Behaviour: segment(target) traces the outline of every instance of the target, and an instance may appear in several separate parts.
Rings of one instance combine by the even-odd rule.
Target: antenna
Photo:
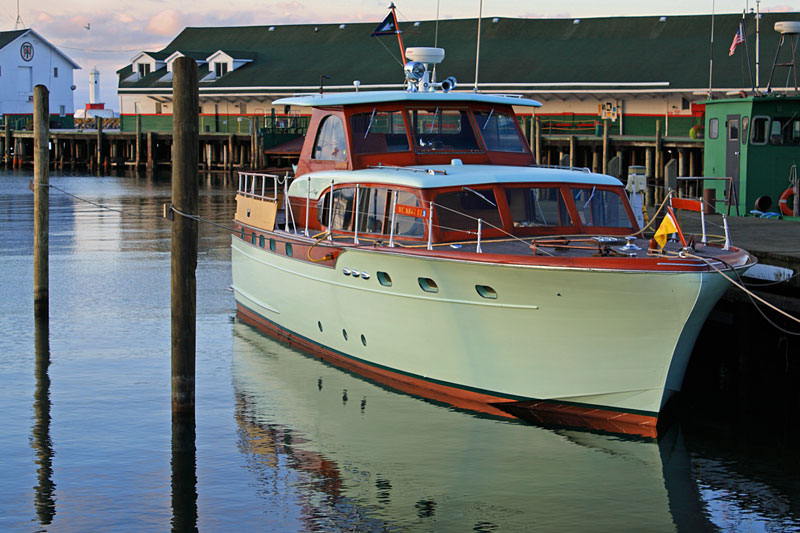
[[[25,25],[20,14],[19,4],[19,0],[17,0],[17,15],[15,25],[15,31],[19,29],[20,26],[25,27]]]

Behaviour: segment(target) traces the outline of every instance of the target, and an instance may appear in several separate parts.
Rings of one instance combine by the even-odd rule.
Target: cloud
[[[786,5],[778,5],[780,6],[765,7],[760,10],[763,12],[793,12],[796,10],[792,6]]]
[[[182,19],[182,14],[178,11],[174,9],[168,9],[159,12],[150,18],[146,26],[146,30],[154,35],[167,36],[174,36],[184,27]]]

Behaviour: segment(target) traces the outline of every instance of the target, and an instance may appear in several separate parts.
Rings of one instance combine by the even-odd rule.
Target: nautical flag
[[[671,210],[664,217],[653,238],[658,242],[659,248],[663,250],[667,240],[667,236],[670,234],[679,232],[677,223],[674,219]]]
[[[393,14],[390,12],[387,16],[378,26],[372,33],[371,36],[393,35],[397,33],[397,29],[395,25]]]
[[[729,56],[734,55],[735,50],[737,46],[745,41],[743,29],[741,23],[740,23],[737,31],[733,39],[729,52]]]

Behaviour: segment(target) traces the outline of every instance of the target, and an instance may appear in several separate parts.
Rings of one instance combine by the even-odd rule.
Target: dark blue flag
[[[387,16],[378,26],[372,33],[371,36],[393,35],[397,33],[397,29],[394,21],[393,14],[390,12]]]

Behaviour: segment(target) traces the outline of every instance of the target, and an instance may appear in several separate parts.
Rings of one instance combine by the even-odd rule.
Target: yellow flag
[[[666,243],[668,235],[679,231],[677,225],[673,219],[671,214],[667,213],[664,217],[654,236],[654,238],[659,245],[660,249],[663,249]]]

